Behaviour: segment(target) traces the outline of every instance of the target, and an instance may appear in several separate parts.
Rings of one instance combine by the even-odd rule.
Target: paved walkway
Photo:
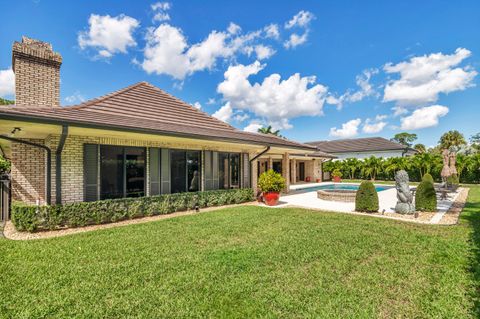
[[[301,189],[324,185],[330,185],[333,183],[311,183],[313,184],[301,185],[296,185],[292,187],[293,191],[289,194],[281,197],[279,205],[274,207],[282,207],[293,206],[312,209],[337,212],[343,212],[348,213],[355,212],[355,204],[323,200],[318,198],[316,191],[307,191],[303,192]],[[378,192],[379,200],[379,212],[391,213],[395,213],[395,206],[397,202],[396,192],[396,188],[389,189]],[[452,205],[460,190],[453,194],[449,194],[446,200],[442,200],[438,199],[437,212],[430,221],[430,223],[438,223],[449,209]]]

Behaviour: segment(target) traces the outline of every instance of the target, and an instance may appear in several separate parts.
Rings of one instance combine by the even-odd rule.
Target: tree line
[[[446,149],[456,152],[456,166],[460,182],[465,183],[480,183],[480,133],[472,136],[468,144],[463,135],[457,131],[450,131],[442,135],[437,146],[428,149],[421,144],[413,144],[417,138],[416,134],[404,133],[398,133],[392,140],[416,149],[417,153],[413,156],[401,157],[384,158],[372,156],[368,158],[361,160],[354,158],[349,158],[344,160],[324,162],[323,167],[324,171],[328,172],[332,172],[336,169],[341,170],[343,178],[354,179],[393,180],[396,172],[400,170],[404,170],[408,172],[411,181],[421,181],[423,176],[427,173],[431,174],[435,181],[441,182],[441,171],[443,166],[443,162],[441,152]]]

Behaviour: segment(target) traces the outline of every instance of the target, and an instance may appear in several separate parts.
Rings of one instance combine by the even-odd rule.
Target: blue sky
[[[3,13],[0,40],[0,95],[12,99],[11,44],[25,35],[49,42],[63,57],[61,80],[62,105],[74,104],[121,88],[139,81],[147,81],[241,129],[255,130],[258,126],[271,124],[289,138],[302,141],[371,136],[392,137],[395,133],[406,131],[419,134],[419,141],[429,146],[435,145],[442,132],[456,128],[468,137],[480,131],[478,127],[480,93],[477,73],[480,69],[480,1],[347,1],[180,1],[161,2],[151,1],[0,1],[0,8]]]

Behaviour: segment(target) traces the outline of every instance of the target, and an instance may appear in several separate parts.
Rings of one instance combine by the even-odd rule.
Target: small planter
[[[305,182],[310,182],[311,181],[311,177],[309,176],[308,176],[305,178]]]
[[[320,183],[321,181],[320,177],[319,179],[318,177],[316,180],[316,183]]]
[[[279,192],[267,192],[263,193],[263,198],[266,205],[271,206],[276,206],[278,203],[279,202],[280,194]]]
[[[341,177],[339,176],[335,176],[334,175],[333,180],[335,183],[340,183],[341,181]]]

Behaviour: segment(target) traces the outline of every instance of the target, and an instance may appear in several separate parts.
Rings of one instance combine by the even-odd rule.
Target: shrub
[[[338,169],[334,169],[336,170],[333,170],[332,175],[333,177],[337,177],[341,178],[343,176],[342,172]]]
[[[447,178],[447,184],[450,186],[454,185],[458,185],[459,183],[459,177],[456,175],[452,175]]]
[[[23,203],[13,203],[11,209],[12,222],[19,231],[51,230],[66,227],[77,227],[89,225],[107,223],[147,216],[165,214],[193,209],[197,206],[201,208],[215,206],[248,202],[254,200],[253,189],[245,188],[246,189],[222,190],[169,194],[148,197],[113,199],[90,202],[69,203],[64,205],[42,206],[27,205]]]
[[[363,181],[360,185],[358,190],[357,190],[355,202],[355,210],[361,212],[378,212],[379,208],[379,203],[378,196],[377,192],[373,183],[369,181]]]
[[[437,205],[437,201],[436,194],[433,183],[426,181],[422,181],[417,188],[415,198],[415,207],[417,211],[427,211],[431,212],[436,211]]]
[[[431,174],[428,173],[424,174],[424,175],[422,179],[422,181],[428,181],[432,183],[433,185],[434,181],[434,180]]]
[[[258,186],[262,192],[279,192],[285,188],[286,186],[285,180],[282,175],[278,173],[271,169],[261,174],[258,181]]]

